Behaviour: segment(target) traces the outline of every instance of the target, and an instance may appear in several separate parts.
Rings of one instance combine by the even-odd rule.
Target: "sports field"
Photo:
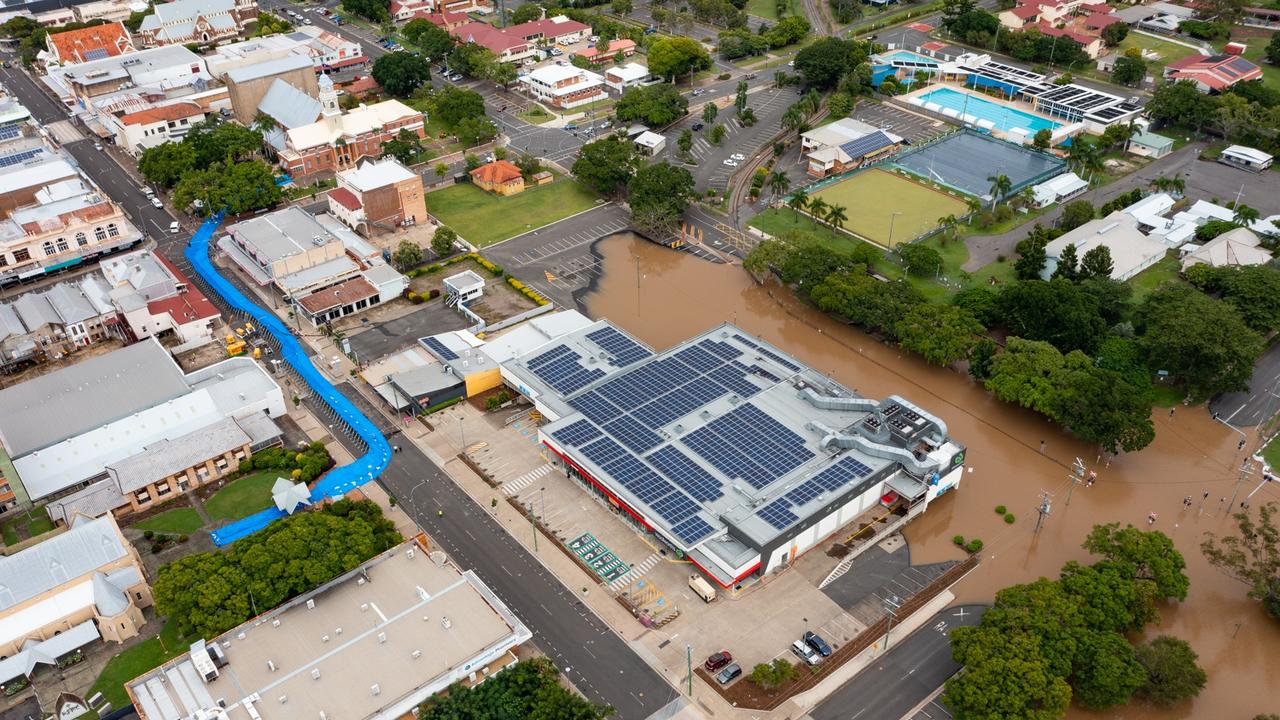
[[[820,198],[829,205],[843,206],[849,219],[843,224],[846,229],[876,243],[889,248],[903,242],[907,242],[937,227],[939,219],[948,215],[962,216],[967,210],[966,200],[924,186],[890,172],[875,168],[857,174],[813,193],[811,197]],[[892,246],[890,242],[890,227],[892,221]]]

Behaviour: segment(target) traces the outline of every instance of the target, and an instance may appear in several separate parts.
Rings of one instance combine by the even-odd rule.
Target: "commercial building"
[[[408,286],[408,279],[385,263],[379,250],[330,215],[314,216],[295,206],[233,224],[218,244],[252,280],[260,285],[273,285],[300,316],[316,326],[394,299]]]
[[[304,25],[289,33],[287,37],[297,43],[310,59],[315,69],[320,72],[328,73],[360,66],[368,62],[369,58],[365,56],[361,45],[342,36],[313,25]]]
[[[807,131],[801,135],[803,159],[807,162],[807,172],[812,176],[821,178],[855,169],[877,161],[893,153],[901,146],[903,139],[889,132],[850,118],[843,118],[833,123]]]
[[[47,34],[46,39],[47,52],[43,53],[46,64],[65,65],[79,63],[136,52],[131,35],[121,22],[114,22],[80,29]]]
[[[1235,55],[1221,54],[1219,55],[1193,55],[1170,62],[1164,67],[1164,79],[1173,81],[1182,80],[1192,80],[1200,92],[1221,92],[1240,82],[1245,82],[1262,78],[1262,69],[1251,61]]]
[[[408,131],[420,138],[425,137],[425,124],[423,114],[397,100],[389,100],[369,105],[361,105],[344,113],[338,106],[336,90],[329,76],[319,78],[319,102],[321,106],[321,119],[307,124],[289,128],[278,134],[267,138],[276,152],[278,162],[283,170],[296,179],[307,177],[320,173],[337,172],[356,167],[364,159],[382,157],[384,143],[397,137],[401,131]]]
[[[639,152],[644,155],[650,157],[654,157],[664,149],[666,144],[666,139],[663,135],[649,131],[645,131],[636,137],[634,142]]]
[[[119,643],[138,635],[146,621],[141,610],[154,604],[140,558],[111,517],[92,519],[79,517],[68,530],[7,557],[0,557],[0,578],[4,579],[0,602],[0,685],[33,675],[41,665],[56,669],[61,658],[98,640]]]
[[[530,631],[472,571],[461,572],[443,553],[432,551],[422,535],[369,560],[351,572],[263,614],[217,638],[200,639],[190,645],[190,652],[125,684],[141,720],[186,720],[190,718],[218,718],[222,720],[293,720],[297,718],[341,718],[345,720],[393,720],[410,715],[418,704],[455,683],[476,685],[516,662],[515,650],[532,637]]]
[[[608,47],[603,51],[596,47],[589,47],[573,52],[574,56],[580,57],[595,65],[616,61],[619,56],[625,58],[632,57],[637,51],[636,43],[630,39],[623,38],[610,41]]]
[[[128,219],[121,208],[77,173],[68,178],[69,163],[56,156],[42,154],[26,162],[10,166],[0,171],[0,207],[7,207],[6,199],[17,206],[7,210],[7,218],[0,221],[0,284],[33,278],[133,246],[143,240],[143,235]],[[29,204],[17,205],[18,200],[31,197]]]
[[[461,44],[473,43],[489,50],[502,62],[516,62],[534,56],[536,52],[535,44],[529,42],[520,37],[486,23],[473,21],[462,25],[449,28],[449,33]]]
[[[174,0],[170,2],[154,5],[152,14],[145,16],[137,32],[143,45],[149,47],[182,44],[195,44],[206,45],[237,36],[243,31],[246,23],[257,18],[258,8],[256,0]]]
[[[639,63],[632,62],[608,69],[604,72],[604,83],[610,88],[620,93],[629,87],[639,85],[649,78],[651,74],[647,66]]]
[[[568,109],[577,107],[608,98],[603,77],[597,73],[568,65],[545,65],[518,79],[519,86],[527,93],[536,99],[561,109]]]
[[[235,68],[226,72],[224,78],[236,120],[246,125],[252,124],[257,116],[262,101],[276,81],[284,82],[312,97],[318,97],[320,90],[312,62],[308,56],[301,54],[290,54],[281,58],[263,61]]]
[[[949,437],[945,422],[898,396],[879,401],[863,398],[765,342],[726,323],[657,354],[605,321],[598,321],[502,363],[500,373],[506,383],[530,399],[547,420],[538,437],[569,474],[622,510],[638,529],[693,563],[723,588],[782,569],[853,520],[881,506],[904,508],[906,519],[919,514],[939,494],[959,485],[963,471],[965,448]]]
[[[147,448],[219,426],[229,418],[236,420],[257,446],[274,443],[280,433],[269,419],[285,414],[283,391],[257,363],[246,357],[233,358],[185,375],[170,355],[155,339],[149,339],[0,390],[0,467],[22,506],[44,499],[60,508],[59,519],[72,517],[77,511],[95,515],[116,509],[100,495],[111,488],[108,468],[148,452]],[[166,498],[165,493],[153,492],[148,496],[133,494],[140,507]]]
[[[1068,245],[1075,245],[1077,258],[1081,258],[1093,248],[1101,246],[1108,248],[1113,264],[1111,279],[1124,282],[1164,258],[1169,248],[1157,237],[1149,236],[1141,231],[1137,218],[1123,211],[1116,211],[1105,217],[1093,220],[1064,234],[1048,244],[1046,248],[1047,262],[1041,274],[1047,280],[1056,269],[1063,250]]]
[[[367,161],[357,168],[338,173],[337,178],[338,185],[328,196],[330,213],[350,227],[370,237],[380,231],[392,231],[401,226],[414,225],[427,219],[422,177],[406,168],[393,158],[387,158],[380,161]]]
[[[181,45],[140,50],[136,52],[52,69],[45,79],[57,93],[85,110],[93,98],[116,93],[123,90],[148,91],[159,98],[176,99],[186,95],[207,90],[212,77],[208,72],[202,58]]]
[[[165,338],[172,337],[178,341],[177,351],[211,342],[214,338],[213,325],[220,317],[219,311],[199,289],[191,284],[186,276],[164,256],[157,252],[143,250],[114,257],[103,261],[100,268],[109,288],[108,296],[130,337],[137,340],[153,337]]]
[[[204,56],[208,71],[213,77],[222,79],[230,70],[272,60],[278,60],[301,52],[300,43],[288,34],[273,34],[220,45],[211,53]]]
[[[170,142],[181,142],[195,124],[203,121],[212,113],[199,103],[183,100],[155,106],[132,112],[119,111],[108,116],[108,129],[114,137],[117,145],[135,157],[140,156],[146,149]]]
[[[58,358],[78,347],[86,347],[110,338],[122,339],[126,337],[120,325],[119,313],[110,299],[107,285],[98,275],[88,274],[81,277],[38,290],[31,291],[0,305],[0,368]]]
[[[504,32],[513,37],[519,38],[533,45],[551,46],[556,45],[569,45],[586,39],[591,33],[591,27],[585,24],[561,15],[519,24],[506,28]]]

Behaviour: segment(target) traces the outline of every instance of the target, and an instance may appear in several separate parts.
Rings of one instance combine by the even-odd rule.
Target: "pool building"
[[[547,421],[538,437],[562,470],[593,491],[638,529],[688,560],[724,588],[783,569],[854,520],[887,518],[886,533],[922,513],[936,497],[960,484],[966,448],[949,436],[945,421],[896,395],[880,401],[864,398],[773,346],[726,323],[657,354],[606,321],[597,321],[502,364],[503,380],[531,400]]]

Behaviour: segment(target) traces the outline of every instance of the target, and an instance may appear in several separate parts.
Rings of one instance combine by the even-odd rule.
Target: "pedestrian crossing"
[[[616,592],[620,591],[632,582],[640,578],[650,569],[661,562],[661,558],[658,554],[654,553],[640,563],[632,566],[630,570],[626,573],[609,583],[610,588]]]
[[[508,496],[513,496],[523,489],[539,479],[550,473],[553,468],[552,464],[545,464],[540,467],[508,482],[503,484],[501,488],[502,492]]]

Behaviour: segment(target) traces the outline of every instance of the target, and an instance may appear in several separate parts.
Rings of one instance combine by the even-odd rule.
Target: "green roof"
[[[1171,146],[1174,142],[1173,139],[1153,133],[1145,131],[1135,135],[1130,142],[1149,147],[1160,149]]]

